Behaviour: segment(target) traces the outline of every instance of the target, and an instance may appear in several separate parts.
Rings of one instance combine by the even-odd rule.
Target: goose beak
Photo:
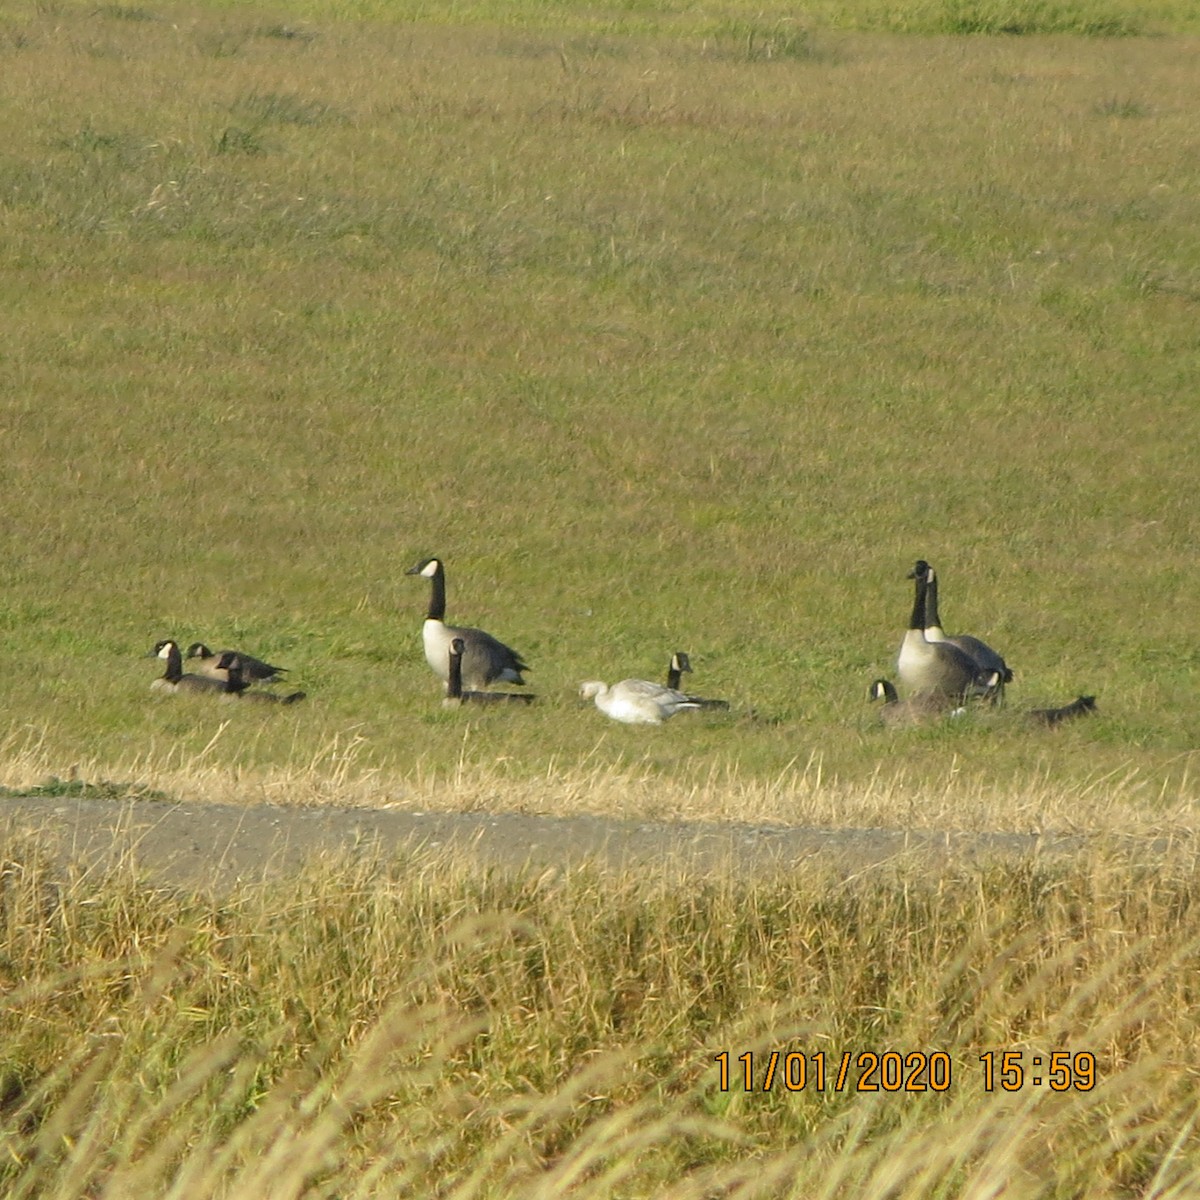
[[[420,565],[415,565],[404,572],[405,575],[419,575],[421,571]]]

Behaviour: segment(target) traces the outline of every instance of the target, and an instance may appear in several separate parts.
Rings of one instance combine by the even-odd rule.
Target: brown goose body
[[[203,675],[224,681],[227,677],[225,669],[220,666],[221,660],[225,655],[236,655],[241,663],[244,678],[250,683],[259,682],[278,682],[288,668],[276,666],[240,651],[227,649],[213,653],[205,644],[197,642],[188,647],[186,658],[190,663],[194,663],[196,671]]]
[[[528,704],[537,699],[535,695],[526,693],[492,692],[473,690],[464,690],[462,684],[462,662],[464,650],[464,642],[462,638],[454,638],[451,642],[448,663],[447,692],[442,704],[446,707],[458,707],[464,704],[473,704],[480,705],[509,703]]]
[[[249,702],[288,704],[296,703],[306,698],[305,691],[298,691],[285,695],[270,692],[250,690],[250,683],[246,676],[246,667],[241,657],[235,652],[226,651],[222,654],[218,663],[218,668],[225,676],[222,693],[226,698]]]
[[[872,683],[869,695],[871,700],[883,701],[879,713],[881,722],[889,727],[898,728],[929,724],[946,716],[962,711],[953,698],[938,692],[919,693],[901,700],[893,684],[889,680],[879,679]]]

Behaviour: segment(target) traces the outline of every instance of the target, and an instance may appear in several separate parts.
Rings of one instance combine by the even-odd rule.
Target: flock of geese
[[[914,581],[914,604],[897,660],[897,675],[907,694],[903,699],[892,681],[877,678],[870,687],[870,699],[881,702],[880,719],[888,726],[918,725],[960,714],[971,704],[999,705],[1014,675],[1001,655],[977,637],[945,634],[939,620],[937,575],[928,561],[918,560],[908,577]],[[488,689],[491,684],[524,685],[528,665],[516,651],[481,629],[446,624],[445,567],[439,558],[426,558],[405,573],[430,580],[430,600],[421,633],[427,664],[446,686],[444,705],[485,704],[529,704],[537,698],[532,694]],[[251,685],[279,682],[287,671],[238,650],[211,651],[201,642],[188,647],[186,658],[195,671],[184,673],[184,656],[175,640],[158,641],[149,655],[166,661],[166,670],[150,687],[164,693],[188,692],[215,695],[231,700],[289,704],[305,699],[303,690],[284,695],[255,688]],[[630,677],[611,685],[594,679],[581,684],[579,694],[611,719],[628,724],[660,724],[682,711],[704,709],[729,710],[728,701],[701,697],[682,690],[682,676],[692,670],[687,654],[678,651],[671,657],[665,684]],[[1052,727],[1095,710],[1094,696],[1082,696],[1064,707],[1031,710],[1027,715],[1033,722]]]

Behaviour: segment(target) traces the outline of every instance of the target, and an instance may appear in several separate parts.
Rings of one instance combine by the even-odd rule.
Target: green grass
[[[703,780],[735,769],[765,782],[816,759],[823,781],[853,793],[877,776],[1060,785],[1066,797],[1133,771],[1151,817],[1160,791],[1174,794],[1195,743],[1194,555],[1198,265],[1190,118],[1197,88],[1186,41],[865,37],[726,19],[721,32],[579,37],[506,27],[322,24],[288,39],[267,10],[155,12],[155,21],[68,7],[9,16],[0,214],[11,267],[2,299],[8,380],[2,626],[13,687],[0,700],[11,745],[39,747],[38,777],[85,762],[98,778],[128,778],[129,763],[189,760],[226,729],[212,754],[231,769],[300,772],[325,745],[354,743],[357,766],[385,782],[467,769],[548,783],[577,764]],[[902,739],[877,733],[864,698],[869,679],[890,672],[910,602],[905,573],[919,554],[940,567],[946,622],[997,644],[1018,671],[1009,717]],[[451,618],[488,627],[527,655],[542,704],[530,714],[445,715],[418,646],[426,586],[401,572],[429,552],[447,559]],[[312,701],[284,715],[150,702],[145,649],[162,636],[242,646],[290,666]],[[618,729],[573,702],[581,678],[661,675],[674,648],[693,654],[696,686],[759,720],[683,719],[660,731]],[[1030,737],[1015,710],[1071,699],[1095,691],[1102,717],[1058,737]],[[662,800],[666,812],[723,802],[688,785]]]

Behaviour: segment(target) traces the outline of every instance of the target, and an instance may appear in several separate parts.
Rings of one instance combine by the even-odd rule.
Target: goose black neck
[[[239,694],[248,688],[249,684],[244,677],[244,669],[240,662],[227,668],[227,678],[225,689],[226,693]]]
[[[673,660],[668,672],[667,681],[667,686],[674,690],[678,690],[681,683],[681,671],[675,664]]]
[[[449,664],[447,684],[447,698],[452,699],[462,699],[462,655],[452,650],[449,656]]]
[[[427,618],[433,620],[444,621],[446,603],[444,570],[440,563],[431,579],[431,592]]]
[[[914,604],[909,626],[910,630],[918,630],[923,632],[926,626],[925,621],[927,580],[924,574],[918,574],[914,575],[915,583],[915,589]]]
[[[177,645],[173,644],[168,648],[167,665],[163,678],[170,683],[177,683],[183,676],[181,651]]]
[[[926,575],[924,617],[924,628],[940,627],[940,620],[938,610],[937,575],[931,571]]]

